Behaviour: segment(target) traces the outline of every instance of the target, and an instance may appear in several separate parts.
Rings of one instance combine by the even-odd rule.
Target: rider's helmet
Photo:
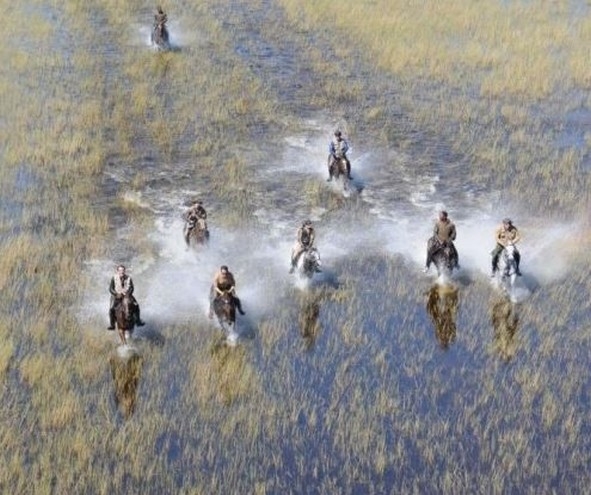
[[[502,222],[504,223],[502,224],[508,225],[512,225],[512,221],[511,218],[507,217],[505,217]]]

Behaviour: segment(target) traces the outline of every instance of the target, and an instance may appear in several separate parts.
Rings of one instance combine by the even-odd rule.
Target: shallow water
[[[72,310],[88,331],[117,345],[116,335],[106,332],[109,278],[116,263],[124,262],[133,276],[146,327],[137,330],[132,343],[144,362],[137,379],[130,430],[155,417],[160,428],[154,441],[133,440],[152,449],[158,465],[144,480],[146,492],[160,493],[171,487],[158,477],[172,471],[175,489],[183,491],[199,486],[221,494],[238,486],[245,494],[258,482],[271,493],[362,493],[435,489],[456,462],[447,455],[454,451],[469,476],[463,487],[472,492],[478,479],[493,474],[491,458],[499,453],[495,441],[519,455],[508,438],[516,432],[533,444],[552,447],[538,455],[541,465],[569,466],[568,454],[585,451],[590,442],[583,436],[572,441],[562,457],[554,459],[566,418],[549,425],[527,401],[528,375],[534,365],[549,383],[547,388],[579,409],[588,399],[560,389],[560,376],[586,362],[581,350],[570,355],[566,341],[554,341],[544,321],[553,311],[546,305],[566,287],[575,287],[572,244],[582,230],[577,220],[567,224],[534,214],[525,205],[504,203],[502,193],[465,181],[463,158],[455,156],[446,141],[417,131],[410,146],[386,146],[369,124],[349,115],[354,109],[323,110],[308,98],[315,82],[323,77],[309,60],[307,33],[290,32],[279,40],[260,26],[287,22],[273,2],[230,2],[216,13],[238,56],[279,100],[281,116],[290,122],[287,132],[256,133],[243,154],[248,172],[248,205],[254,217],[240,226],[229,220],[233,206],[209,187],[211,177],[194,172],[189,138],[178,137],[179,154],[165,160],[140,121],[133,124],[138,159],[131,163],[119,163],[116,152],[109,155],[98,205],[107,209],[113,202],[110,257],[86,260],[82,275],[89,281],[87,291]],[[247,315],[237,321],[242,340],[234,350],[219,345],[216,325],[207,319],[209,284],[220,264],[230,265]],[[509,299],[491,285],[488,277],[494,228],[508,214],[525,235],[521,245],[523,278]],[[447,284],[438,284],[434,274],[422,275],[426,245],[437,211],[445,207],[457,226],[461,271]],[[102,61],[108,85],[134,85],[125,72],[126,52],[149,53],[149,28],[140,23],[126,29],[123,43],[88,46],[88,52]],[[305,285],[288,274],[290,253],[297,228],[306,217],[314,221],[324,271]],[[342,128],[350,139],[354,193],[347,199],[326,179],[327,144],[334,127]],[[217,57],[216,50],[188,17],[169,23],[176,56],[199,62],[202,57]],[[201,196],[208,211],[211,239],[207,248],[187,249],[183,241],[181,216],[189,198]],[[371,104],[378,91],[395,95],[397,88],[389,75],[370,73],[360,60],[340,61],[347,76],[367,89],[364,104]],[[144,237],[150,249],[134,250],[136,229],[125,208],[142,210],[151,219]],[[557,146],[580,146],[583,120],[575,117]],[[165,102],[186,96],[164,75],[154,90]],[[564,307],[563,326],[574,325],[586,312]],[[336,57],[322,36],[314,39],[329,59]],[[97,10],[97,35],[111,29]],[[539,415],[522,425],[521,408]],[[546,389],[536,390],[534,402],[548,401]],[[139,187],[132,180],[139,171],[149,178]],[[385,453],[385,469],[374,462],[380,452]],[[521,479],[528,485],[536,476],[528,471]],[[413,118],[403,114],[402,134]],[[423,475],[426,463],[433,468],[433,478]],[[400,114],[394,103],[388,114]],[[130,478],[120,486],[135,486]]]

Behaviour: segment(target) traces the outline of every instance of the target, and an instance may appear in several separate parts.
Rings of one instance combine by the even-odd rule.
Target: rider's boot
[[[140,315],[140,310],[139,305],[136,309],[135,319],[136,321],[136,325],[139,326],[144,326],[145,324],[145,322],[141,320]]]
[[[243,310],[242,308],[240,299],[237,297],[235,297],[236,307],[238,311],[241,315],[245,315],[246,314]]]
[[[110,323],[108,328],[106,329],[111,330],[115,330],[115,325],[116,321],[114,309],[110,309],[109,312],[109,319]]]
[[[353,179],[351,175],[351,166],[348,160],[347,161],[347,166],[346,164],[347,170],[347,175],[349,180],[353,180]]]
[[[498,266],[493,263],[491,272],[490,277],[493,278],[494,278],[498,270]]]

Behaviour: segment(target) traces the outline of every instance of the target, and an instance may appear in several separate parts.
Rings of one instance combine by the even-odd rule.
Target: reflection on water
[[[320,301],[312,296],[306,296],[301,306],[298,318],[300,333],[302,337],[304,345],[304,349],[307,351],[313,350],[317,338],[321,329],[318,319],[320,311]]]
[[[442,348],[447,349],[451,343],[455,342],[456,334],[456,321],[459,302],[459,291],[457,287],[435,285],[429,290],[426,308],[429,315],[435,327],[435,332],[437,340]]]
[[[516,350],[515,336],[518,328],[519,318],[516,305],[510,301],[505,299],[500,299],[492,306],[491,315],[491,320],[494,330],[493,343],[496,350],[504,361],[508,362],[514,357]]]
[[[226,406],[230,405],[236,400],[247,395],[252,387],[252,370],[249,366],[246,348],[241,346],[235,347],[226,345],[224,340],[220,340],[212,347],[210,368],[208,374],[213,383],[210,383],[213,387],[211,391],[215,393],[219,402]]]
[[[123,356],[115,352],[109,359],[113,381],[115,387],[114,394],[115,402],[125,419],[129,419],[134,413],[137,399],[137,391],[141,374],[142,366],[142,357],[135,351],[131,350],[127,355]]]

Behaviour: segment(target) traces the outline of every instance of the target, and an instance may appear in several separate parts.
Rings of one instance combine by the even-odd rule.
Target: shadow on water
[[[128,419],[135,413],[137,398],[137,392],[141,375],[143,358],[133,349],[129,348],[122,352],[116,351],[110,356],[109,360],[114,386],[114,398],[116,406],[121,413],[124,419]]]
[[[435,328],[435,332],[436,338],[441,348],[448,349],[450,345],[455,342],[457,330],[456,325],[459,302],[459,288],[447,285],[443,286],[435,285],[428,291],[428,297],[426,307],[428,313]]]
[[[494,330],[493,337],[493,341],[494,347],[499,356],[503,361],[508,362],[512,360],[516,353],[516,347],[515,338],[519,323],[519,317],[517,305],[508,300],[503,298],[496,301],[491,308],[491,322]]]

